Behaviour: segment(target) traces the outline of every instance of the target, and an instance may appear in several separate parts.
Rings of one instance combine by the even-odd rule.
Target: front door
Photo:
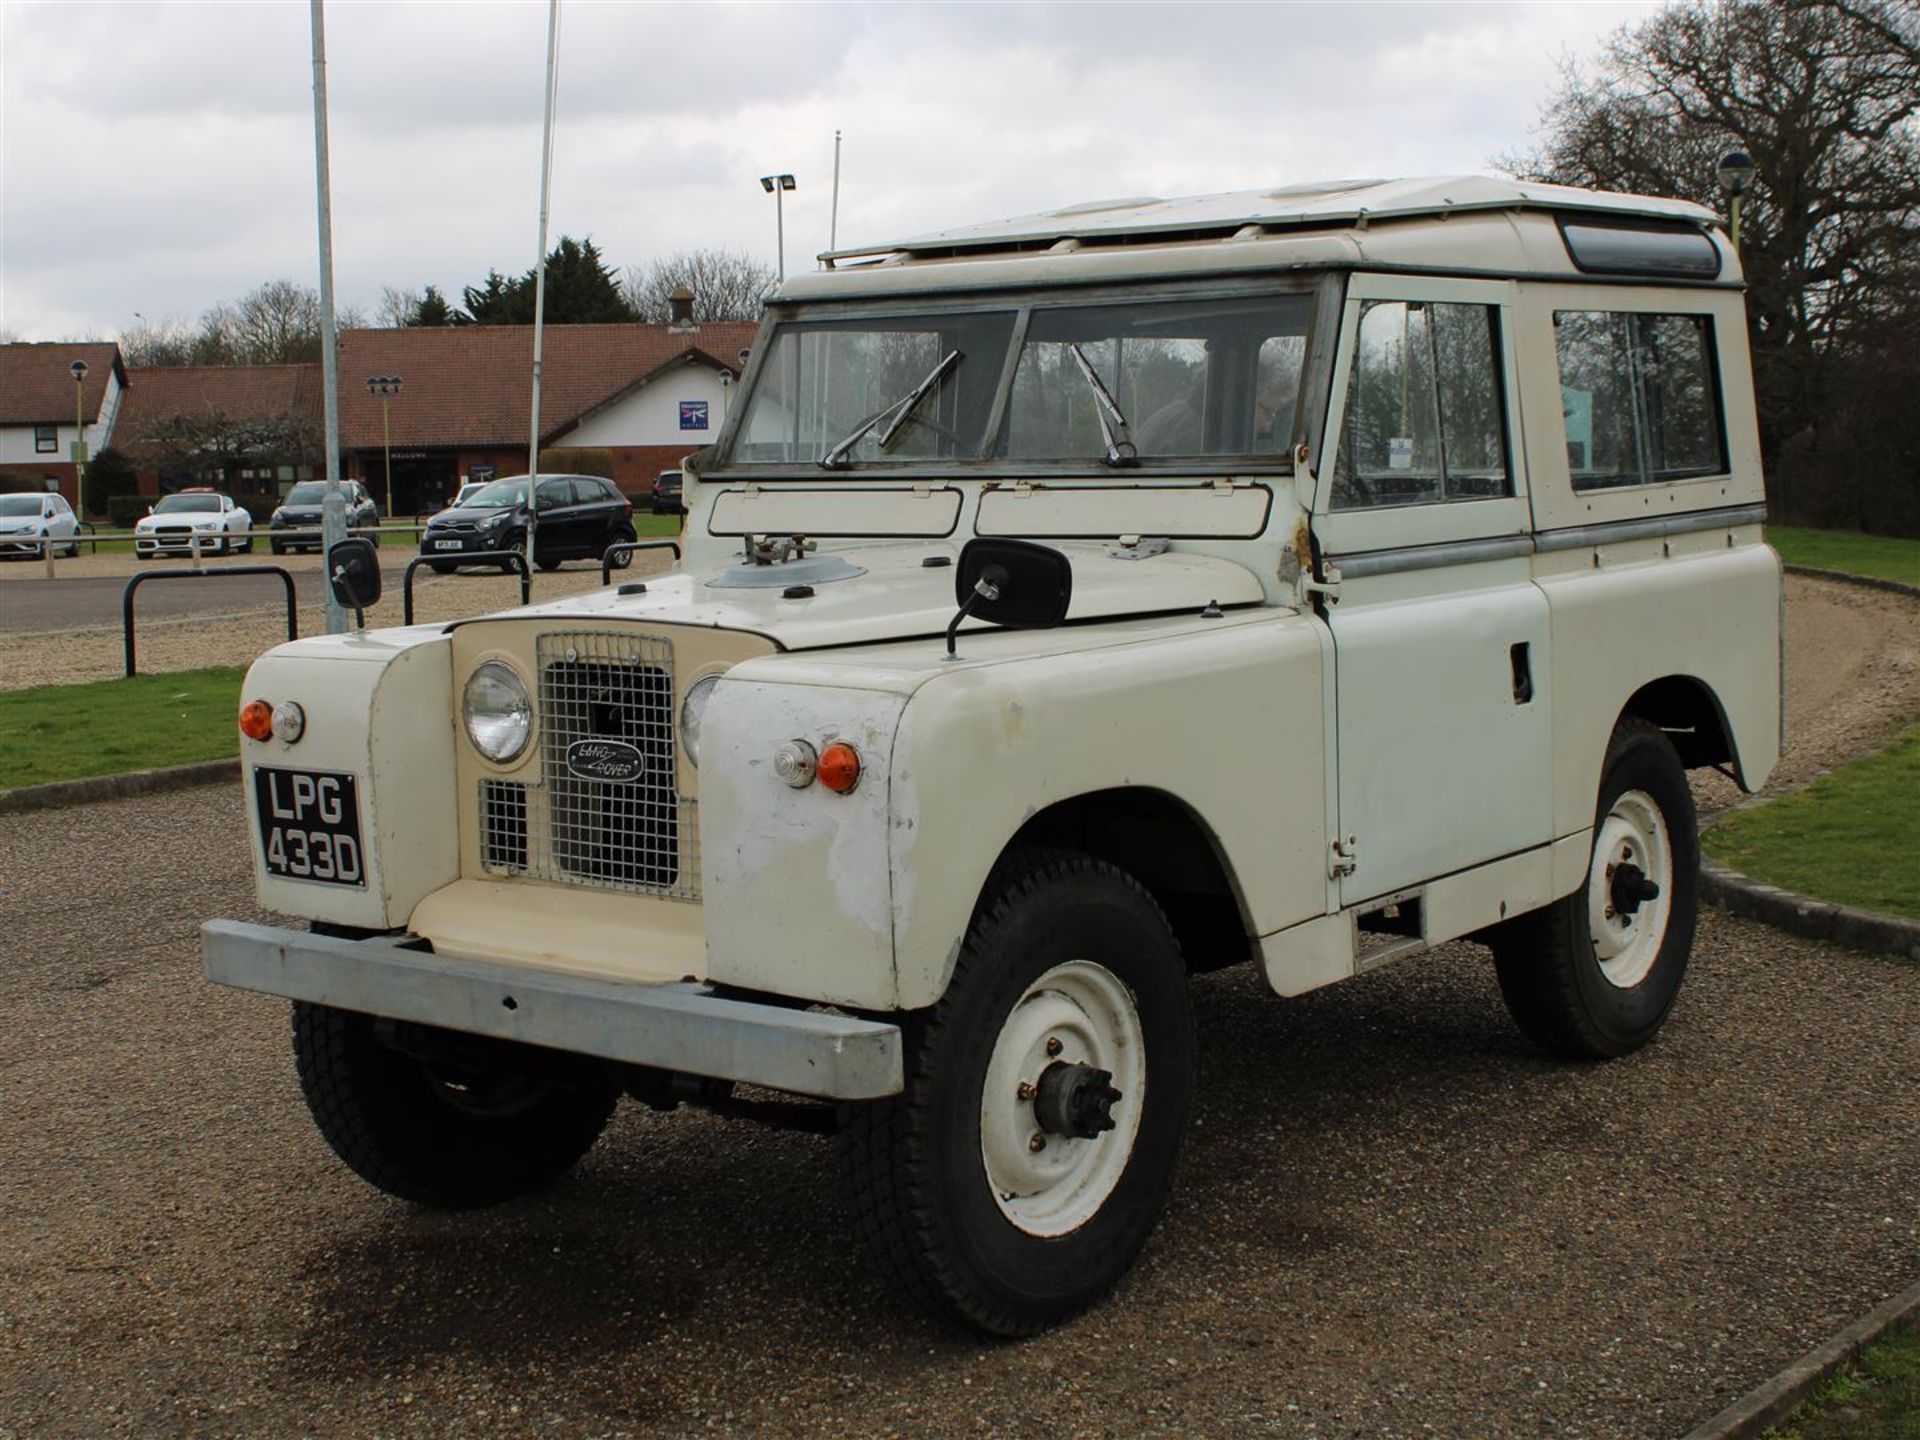
[[[1550,840],[1549,629],[1545,597],[1532,582],[1517,397],[1505,341],[1511,288],[1504,283],[1359,275],[1348,289],[1328,433],[1332,460],[1318,477],[1314,526],[1324,557],[1339,574],[1338,598],[1326,608],[1334,643],[1339,835],[1352,838],[1350,853],[1333,857],[1342,907],[1378,898]]]

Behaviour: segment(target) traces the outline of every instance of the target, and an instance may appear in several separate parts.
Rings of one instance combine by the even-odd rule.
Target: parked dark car
[[[600,558],[610,545],[635,539],[631,502],[606,478],[578,475],[541,475],[538,482],[535,561],[543,569],[551,570],[568,558]],[[523,550],[527,531],[529,477],[523,475],[496,480],[459,505],[440,512],[430,519],[422,538],[421,551],[437,573],[448,573],[458,567],[460,553]],[[616,557],[616,566],[630,564],[630,554]],[[512,562],[503,562],[500,568],[510,570]]]
[[[318,533],[323,521],[323,505],[327,488],[326,481],[307,481],[295,484],[270,517],[269,532],[272,552],[276,555],[305,550],[320,551],[322,541]],[[346,525],[351,532],[366,529],[368,538],[377,546],[380,540],[375,530],[381,518],[377,502],[359,481],[343,480],[342,484],[347,506]]]
[[[683,472],[678,469],[670,469],[660,473],[653,482],[651,490],[652,511],[656,514],[673,514],[684,513],[683,492]]]

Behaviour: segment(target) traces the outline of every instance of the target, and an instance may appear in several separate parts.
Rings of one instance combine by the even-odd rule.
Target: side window
[[[1334,474],[1332,505],[1336,510],[1509,496],[1513,492],[1505,438],[1504,406],[1496,312],[1492,306],[1406,301],[1368,301],[1360,315],[1342,437]]]
[[[1574,491],[1655,483],[1724,472],[1727,465],[1710,316],[1569,310],[1555,313],[1555,330],[1568,460]]]

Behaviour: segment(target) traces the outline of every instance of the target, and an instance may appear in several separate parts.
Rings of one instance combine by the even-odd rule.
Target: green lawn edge
[[[1920,1332],[1910,1323],[1898,1326],[1814,1391],[1807,1401],[1776,1426],[1765,1432],[1764,1440],[1920,1440]]]
[[[1862,534],[1857,532],[1774,525],[1766,526],[1766,537],[1786,563],[1920,585],[1920,540]]]
[[[1920,727],[1906,732],[1881,751],[1843,765],[1800,792],[1741,811],[1706,832],[1703,847],[1709,856],[1752,878],[1822,900],[1920,920],[1920,792]]]
[[[221,667],[112,680],[0,691],[0,789],[231,757],[238,752],[237,711],[245,667]]]

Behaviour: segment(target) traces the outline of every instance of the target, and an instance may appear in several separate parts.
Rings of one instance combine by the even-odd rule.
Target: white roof
[[[1138,197],[1083,203],[1028,216],[947,229],[888,243],[832,252],[831,258],[937,251],[995,249],[1098,237],[1165,235],[1172,239],[1185,232],[1258,227],[1279,229],[1344,225],[1383,219],[1502,209],[1536,209],[1595,212],[1712,224],[1715,212],[1688,201],[1594,191],[1486,175],[1424,178],[1335,180],[1187,198]]]

